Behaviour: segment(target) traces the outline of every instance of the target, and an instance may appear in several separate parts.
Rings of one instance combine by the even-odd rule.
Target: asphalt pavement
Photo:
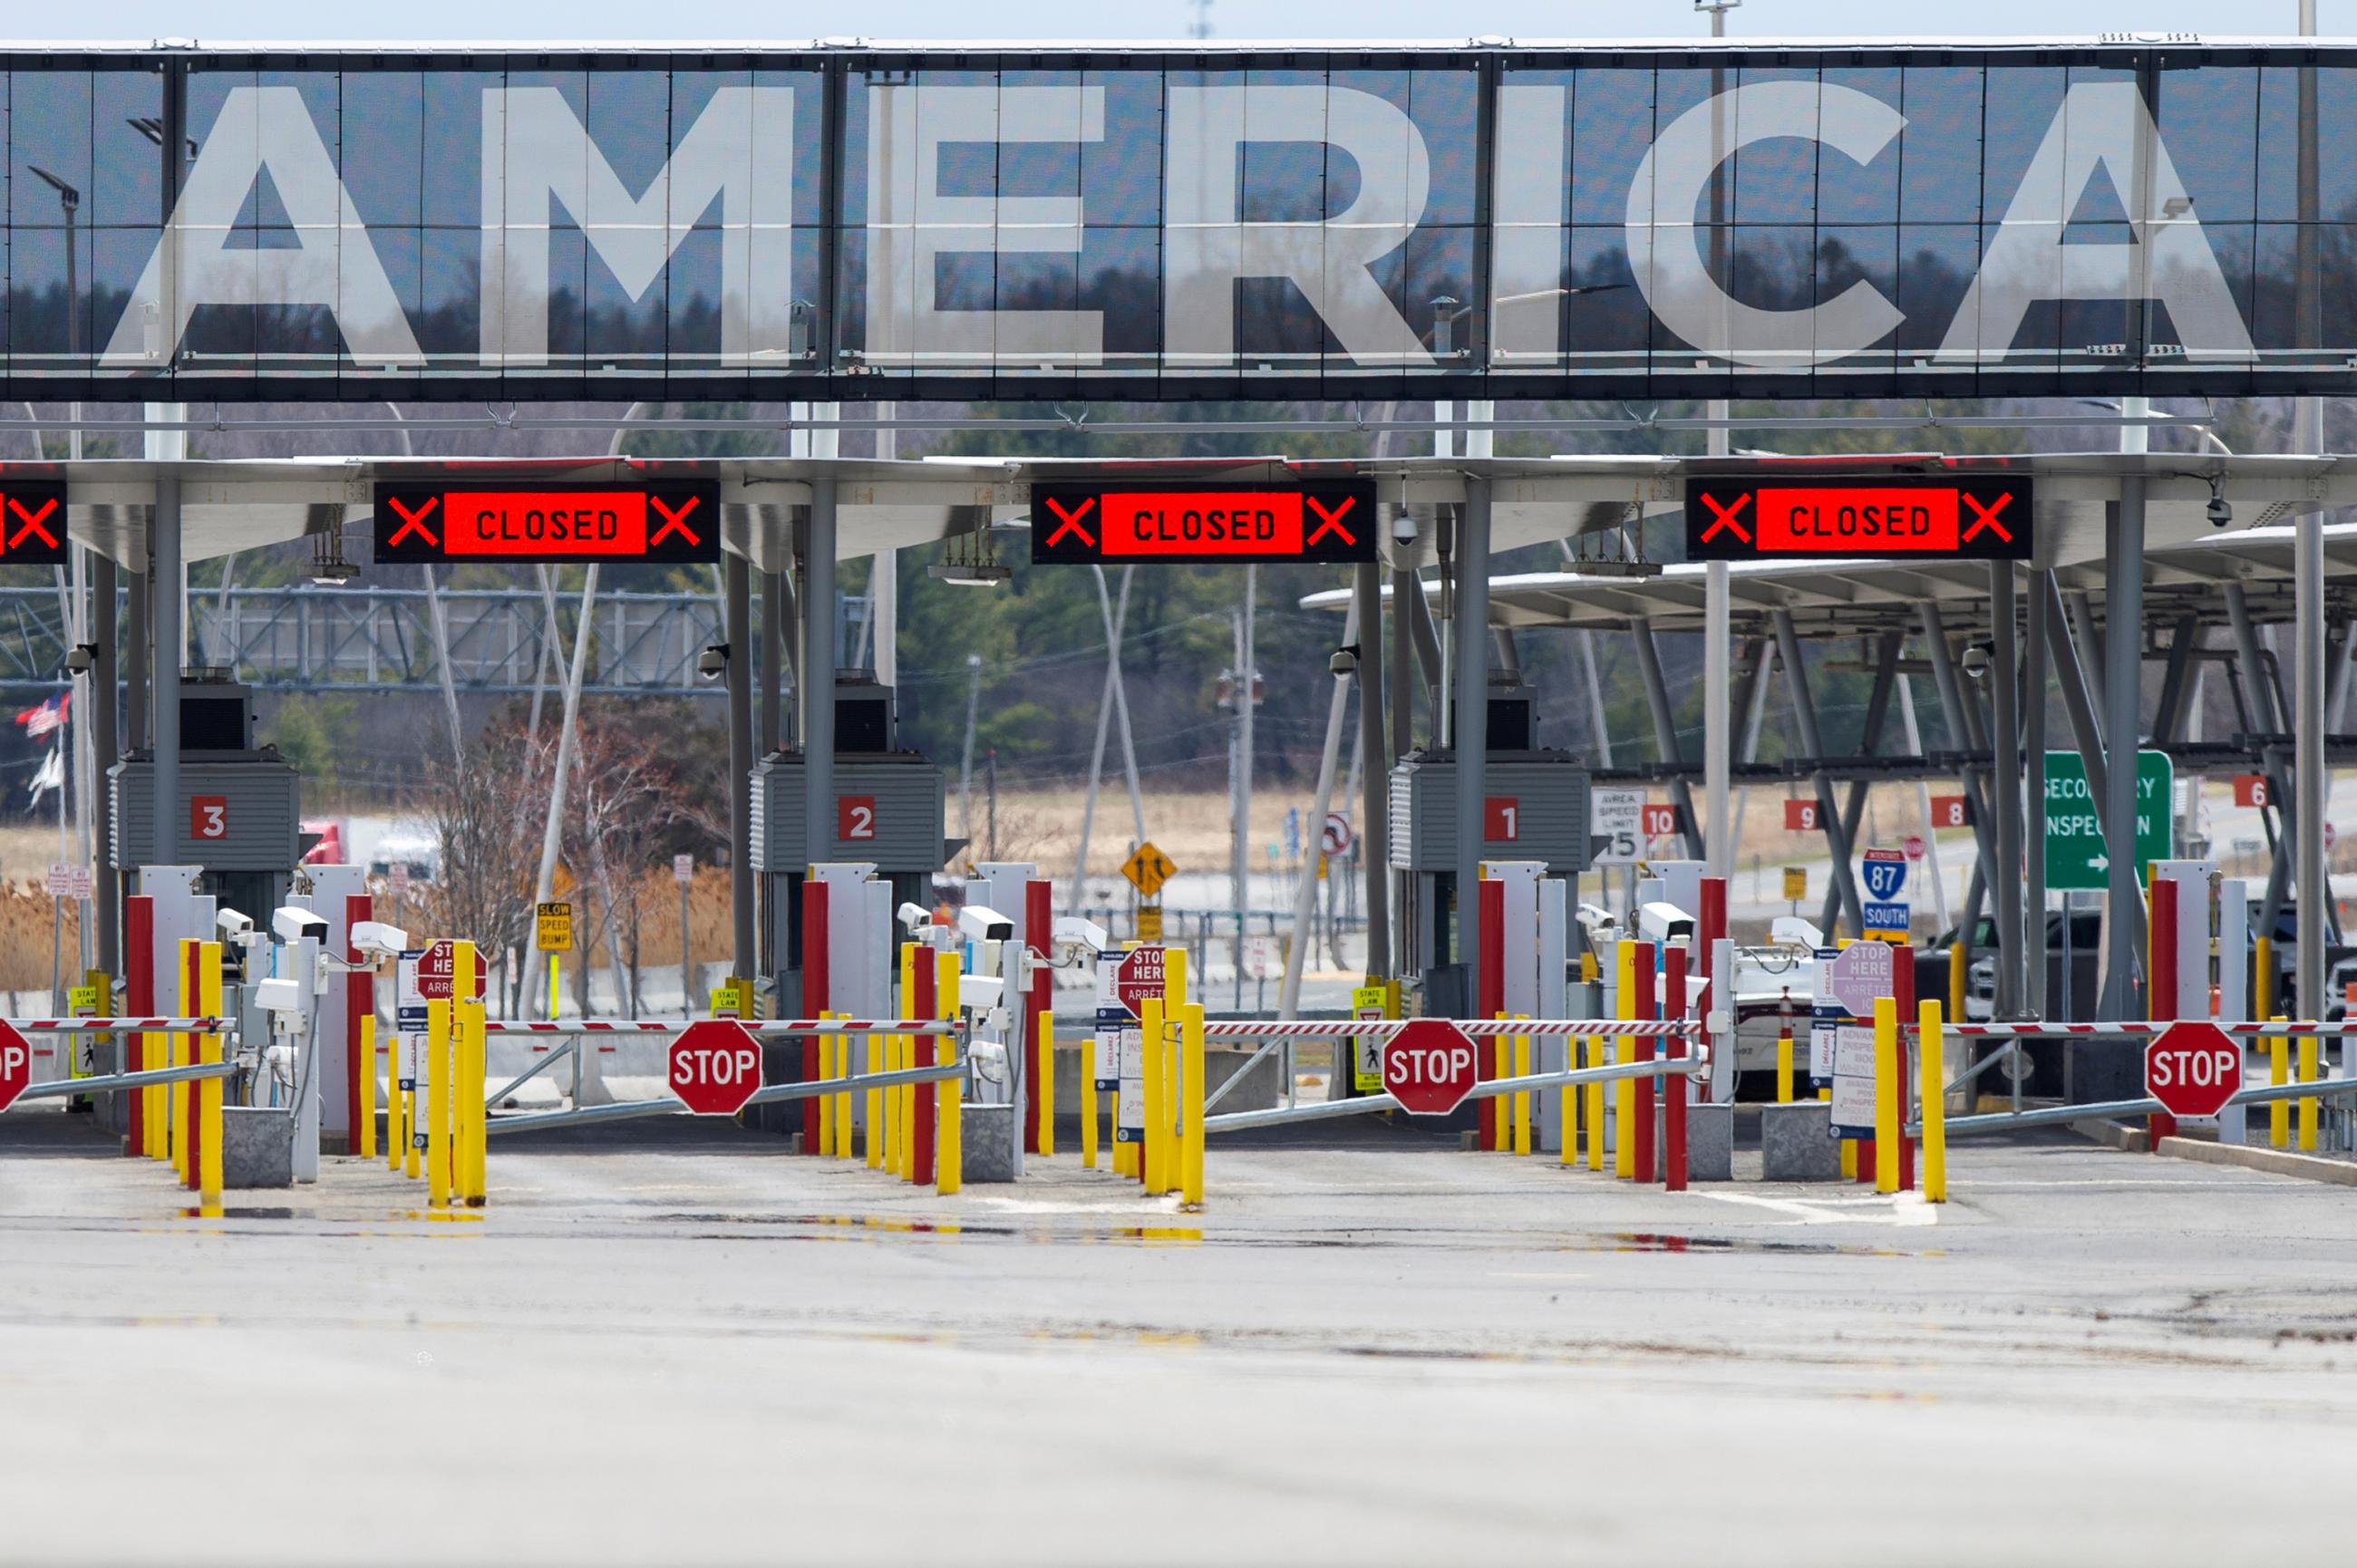
[[[2357,1442],[2357,1196],[2343,1188],[2112,1151],[2067,1134],[1955,1149],[1953,1202],[1938,1208],[1848,1187],[1736,1185],[1673,1195],[1375,1122],[1211,1147],[1207,1211],[1189,1215],[1064,1154],[1024,1181],[945,1198],[722,1126],[680,1122],[499,1140],[488,1209],[445,1219],[381,1165],[330,1158],[317,1187],[232,1195],[224,1215],[191,1215],[157,1165],[112,1157],[59,1113],[0,1118],[0,1513],[9,1563],[1205,1562],[1417,1563],[1489,1561],[1809,1563],[2330,1560],[2346,1551]]]

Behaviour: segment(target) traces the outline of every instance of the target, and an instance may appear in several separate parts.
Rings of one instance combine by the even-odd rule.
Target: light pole
[[[1731,875],[1736,851],[1731,808],[1731,594],[1728,564],[1713,560],[1706,567],[1705,725],[1706,798],[1708,819],[1705,850],[1709,875],[1723,878]],[[1724,195],[1718,167],[1723,159],[1724,132],[1718,102],[1723,88],[1723,70],[1713,68],[1713,162],[1710,188],[1710,244],[1712,276],[1725,277]],[[1727,400],[1707,402],[1706,456],[1717,459],[1729,455]],[[1709,14],[1713,39],[1725,38],[1727,16],[1741,0],[1695,0],[1695,10]]]
[[[78,210],[82,195],[77,188],[39,166],[28,166],[29,171],[57,192],[64,218],[65,229],[67,337],[69,359],[79,359],[81,336],[77,306],[78,276],[75,240]]]

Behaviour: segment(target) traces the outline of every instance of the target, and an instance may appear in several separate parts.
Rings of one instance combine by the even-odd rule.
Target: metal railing
[[[963,1050],[953,1063],[770,1086],[755,1091],[747,1101],[748,1106],[801,1101],[841,1093],[963,1079],[967,1069]],[[492,1134],[694,1113],[677,1099],[667,1099],[629,1101],[563,1111],[489,1119],[486,1132]]]
[[[1542,1074],[1534,1074],[1479,1081],[1465,1098],[1469,1101],[1642,1078],[1698,1075],[1707,1070],[1707,1059],[1697,1056],[1676,1056]],[[1293,1124],[1403,1109],[1399,1101],[1387,1092],[1364,1097],[1204,1117],[1205,1133]]]

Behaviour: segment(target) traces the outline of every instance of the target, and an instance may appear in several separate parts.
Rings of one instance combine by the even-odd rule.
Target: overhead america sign
[[[2076,48],[1440,48],[1141,54],[1125,48],[416,53],[188,49],[13,53],[6,113],[8,322],[0,387],[10,397],[403,399],[432,397],[1322,399],[1929,395],[2350,393],[2356,188],[2326,152],[2357,139],[2357,50],[2135,43]]]

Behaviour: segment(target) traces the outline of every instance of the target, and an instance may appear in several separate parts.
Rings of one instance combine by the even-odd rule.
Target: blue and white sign
[[[1908,865],[1902,850],[1893,848],[1871,848],[1863,852],[1863,875],[1867,899],[1886,904],[1899,901],[1907,879]]]

